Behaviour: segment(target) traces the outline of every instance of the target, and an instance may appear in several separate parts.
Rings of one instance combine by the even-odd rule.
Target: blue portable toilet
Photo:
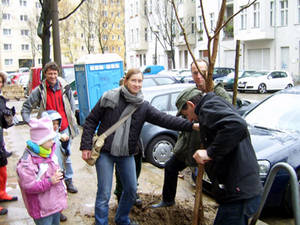
[[[122,58],[118,55],[113,53],[105,54],[92,54],[86,55],[82,57],[76,62],[74,66],[76,83],[78,96],[79,108],[80,124],[82,125],[91,110],[95,105],[105,91],[118,87],[120,79],[123,77],[124,73],[123,66],[123,62]]]

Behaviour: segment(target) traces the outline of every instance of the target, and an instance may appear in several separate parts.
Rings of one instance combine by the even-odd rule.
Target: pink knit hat
[[[33,118],[29,121],[30,131],[30,137],[32,141],[33,142],[39,145],[41,145],[50,140],[56,137],[57,134],[56,133],[53,129],[53,125],[52,120],[48,117],[43,117],[40,119]]]

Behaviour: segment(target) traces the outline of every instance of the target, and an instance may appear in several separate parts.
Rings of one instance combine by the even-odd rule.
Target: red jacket
[[[46,106],[46,110],[54,110],[58,112],[61,116],[62,117],[62,121],[60,131],[62,131],[67,128],[69,124],[67,118],[67,117],[64,106],[62,96],[62,90],[60,85],[58,82],[59,87],[57,88],[52,89],[46,80],[47,92],[47,97]]]

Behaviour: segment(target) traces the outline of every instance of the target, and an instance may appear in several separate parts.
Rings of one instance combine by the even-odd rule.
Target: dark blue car
[[[245,120],[247,121],[252,143],[255,151],[260,169],[260,177],[262,184],[264,184],[272,166],[279,162],[285,162],[292,166],[297,174],[299,182],[300,174],[300,91],[300,86],[287,89],[277,92],[258,104],[244,115]],[[284,170],[280,170],[276,176],[268,197],[265,206],[269,206],[276,207],[280,206],[288,215],[292,215],[291,200],[291,195],[289,185],[289,175]],[[204,176],[204,189],[209,192],[210,187],[210,183],[206,176]]]

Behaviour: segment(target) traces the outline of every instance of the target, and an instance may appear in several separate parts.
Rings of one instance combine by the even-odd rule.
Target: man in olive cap
[[[203,148],[196,151],[193,156],[197,163],[205,165],[205,170],[212,183],[212,192],[217,202],[220,203],[214,225],[232,225],[230,224],[244,225],[248,225],[248,219],[257,211],[261,199],[262,187],[259,176],[259,167],[257,161],[256,155],[252,146],[246,121],[241,117],[232,105],[212,92],[202,95],[198,95],[188,100],[188,93],[184,93],[179,96],[177,100],[179,113],[191,121],[198,121],[200,126],[200,134],[199,138],[203,144]]]

